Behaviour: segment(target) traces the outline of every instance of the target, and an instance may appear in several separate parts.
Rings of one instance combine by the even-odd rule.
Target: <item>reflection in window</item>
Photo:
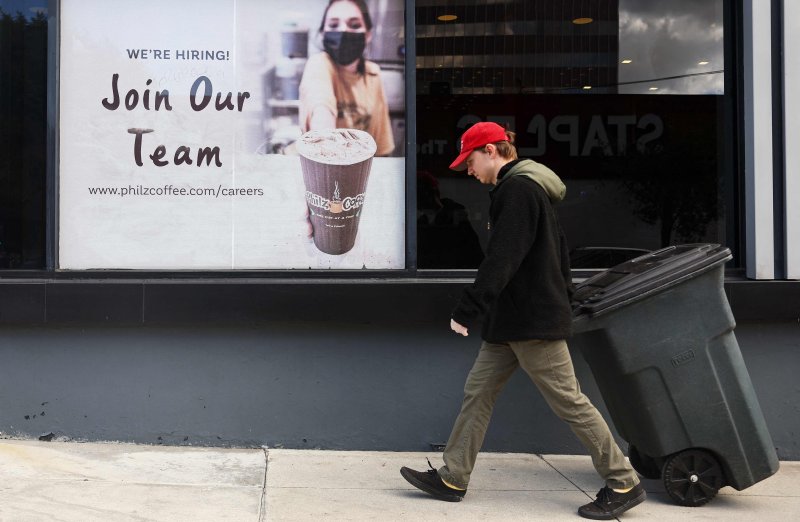
[[[450,198],[442,196],[439,186],[439,182],[429,171],[417,171],[417,193],[418,265],[428,268],[453,269],[473,268],[483,260],[483,254],[478,237],[469,220],[468,212],[465,206]]]
[[[722,94],[724,90],[723,0],[698,1],[694,0],[578,0],[567,2],[548,0],[500,0],[489,4],[477,1],[443,2],[436,0],[417,1],[418,94],[426,94],[446,91],[454,94],[539,93]]]
[[[44,268],[44,216],[46,157],[46,142],[47,20],[42,3],[22,0],[0,2],[0,269],[27,268]]]
[[[724,82],[723,7],[722,0],[699,2],[693,0],[672,0],[668,2],[657,0],[619,0],[619,92],[627,94],[724,94]]]
[[[725,194],[736,186],[733,135],[727,122],[733,121],[734,102],[724,83],[724,5],[722,0],[661,2],[654,0],[606,0],[563,2],[555,0],[499,0],[494,2],[421,0],[417,2],[417,167],[433,176],[441,198],[463,207],[465,217],[484,249],[487,241],[488,196],[485,189],[464,175],[448,171],[447,165],[457,153],[458,138],[473,122],[493,120],[516,132],[520,155],[549,165],[567,184],[567,199],[556,208],[577,262],[583,268],[603,268],[636,255],[672,244],[695,242],[732,243],[726,224],[724,201],[734,201]],[[455,251],[471,249],[423,239],[431,232],[419,224],[418,267],[423,268],[462,268],[451,261]],[[477,267],[477,257],[466,255],[459,257]],[[419,198],[420,218],[426,204]]]

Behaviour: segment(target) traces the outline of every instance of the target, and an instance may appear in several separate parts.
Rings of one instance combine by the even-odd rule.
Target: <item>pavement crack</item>
[[[538,457],[566,480],[572,484],[573,486],[586,495],[589,499],[593,500],[591,494],[584,490],[577,484],[565,475],[548,461],[540,454],[536,454],[537,458]]]
[[[259,507],[259,513],[258,522],[265,522],[267,519],[267,495],[268,465],[268,461],[269,453],[266,447],[262,447],[264,454],[264,477]]]
[[[536,454],[539,458],[549,466],[566,480],[571,483],[574,487],[586,495],[590,500],[594,500],[590,493],[586,491],[573,481],[570,479],[548,461],[540,454]],[[621,520],[617,517],[614,517],[613,520]]]

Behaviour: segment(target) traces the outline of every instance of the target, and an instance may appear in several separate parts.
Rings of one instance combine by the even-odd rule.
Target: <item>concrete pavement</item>
[[[439,453],[418,453],[261,449],[232,449],[148,446],[114,443],[44,442],[0,439],[0,522],[56,521],[83,522],[96,521],[319,521],[338,520],[423,521],[582,520],[575,512],[578,506],[592,499],[601,485],[587,457],[579,456],[481,453],[466,499],[460,503],[438,502],[408,485],[398,473],[402,465],[425,470],[427,456],[435,466],[441,462]],[[623,515],[622,520],[674,521],[699,520],[782,522],[796,519],[800,513],[800,462],[782,462],[778,474],[741,492],[725,487],[713,501],[702,508],[683,508],[672,503],[659,481],[644,480],[649,501]]]

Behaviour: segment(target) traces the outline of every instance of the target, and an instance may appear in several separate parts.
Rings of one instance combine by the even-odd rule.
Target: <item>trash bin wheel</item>
[[[657,479],[661,478],[661,468],[654,458],[642,453],[631,443],[628,448],[628,454],[630,462],[633,468],[642,476],[649,479]]]
[[[696,449],[688,449],[675,454],[666,459],[662,473],[664,485],[669,496],[679,505],[691,507],[698,507],[707,503],[716,496],[719,489],[725,485],[724,473],[719,463],[714,455],[707,451]]]

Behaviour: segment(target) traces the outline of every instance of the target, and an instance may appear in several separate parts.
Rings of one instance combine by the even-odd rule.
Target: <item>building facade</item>
[[[797,89],[800,85],[800,7],[787,0],[710,0],[706,2],[503,0],[374,0],[367,2],[366,69],[380,80],[386,124],[378,143],[392,142],[370,160],[364,187],[348,195],[350,181],[322,190],[297,150],[318,84],[303,83],[333,32],[324,0],[306,0],[275,17],[273,2],[137,2],[114,10],[95,0],[0,0],[0,352],[0,433],[7,436],[226,446],[407,450],[435,449],[446,440],[479,339],[453,336],[447,326],[451,307],[481,262],[487,239],[488,196],[481,186],[447,169],[462,132],[475,121],[497,121],[516,133],[520,155],[548,164],[566,181],[568,198],[556,208],[569,241],[575,281],[647,252],[687,242],[728,245],[734,257],[726,266],[725,290],[738,323],[736,334],[780,458],[800,459],[795,371],[800,365],[800,165]],[[552,453],[583,452],[525,378],[516,374],[501,397],[484,447],[489,450]],[[355,226],[350,244],[331,254],[315,222]],[[571,346],[582,386],[602,410],[604,404],[576,342]],[[364,117],[357,101],[336,100],[336,112]],[[148,7],[161,14],[143,25],[131,20]]]

